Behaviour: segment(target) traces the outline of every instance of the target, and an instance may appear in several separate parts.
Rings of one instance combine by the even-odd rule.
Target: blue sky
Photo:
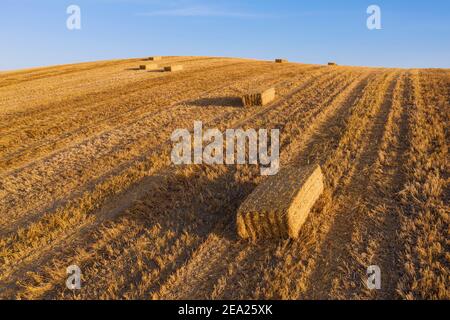
[[[413,0],[346,0],[342,1],[330,0],[108,0],[1,0],[0,9],[0,70],[116,58],[140,57],[150,55],[194,55],[244,57],[262,59],[284,57],[294,61],[309,63],[324,63],[335,60],[338,64],[396,67],[439,67],[450,68],[450,0],[421,1]],[[66,28],[67,8],[71,3],[81,7],[81,30],[70,31]],[[382,30],[367,30],[367,6],[377,4],[381,9]]]

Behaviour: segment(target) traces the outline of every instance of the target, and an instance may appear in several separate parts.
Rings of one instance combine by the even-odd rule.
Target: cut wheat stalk
[[[276,93],[275,88],[271,88],[261,91],[256,91],[242,96],[242,102],[244,106],[262,106],[266,105],[271,102],[275,99]]]
[[[164,71],[169,72],[179,71],[183,70],[183,66],[181,65],[172,65],[170,66],[166,66],[164,67]]]
[[[154,70],[158,69],[158,65],[156,64],[142,64],[144,65],[140,65],[140,69],[143,70]]]
[[[269,178],[255,189],[239,208],[237,215],[237,231],[239,236],[244,239],[277,238],[288,238],[297,239],[302,226],[305,222],[309,214],[311,209],[323,192],[324,188],[323,175],[320,166],[316,165],[302,167],[291,167],[281,170],[278,175],[273,176]]]

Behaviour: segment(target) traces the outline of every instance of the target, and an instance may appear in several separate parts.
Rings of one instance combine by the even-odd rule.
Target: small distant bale
[[[242,96],[242,104],[247,107],[254,106],[262,106],[266,105],[274,100],[276,96],[276,93],[275,88],[270,88],[263,91],[256,91]]]
[[[333,62],[328,62],[328,65],[331,66],[337,66],[337,63]]]
[[[289,238],[296,239],[302,226],[305,222],[312,208],[324,190],[324,179],[320,166],[316,165],[304,167],[289,167],[282,170],[276,175],[270,177],[255,189],[240,207],[237,214],[237,231],[239,236],[244,239],[279,238],[285,239]]]
[[[160,56],[152,56],[154,57],[149,57],[148,60],[153,61],[163,60],[162,59],[162,57]]]
[[[179,71],[183,70],[183,66],[181,65],[173,65],[169,66],[166,66],[164,67],[164,71],[168,72],[172,72]]]
[[[278,63],[288,63],[288,60],[286,59],[275,59],[275,62]]]
[[[143,70],[154,70],[158,69],[158,65],[156,64],[142,64],[144,65],[140,65],[140,69]]]

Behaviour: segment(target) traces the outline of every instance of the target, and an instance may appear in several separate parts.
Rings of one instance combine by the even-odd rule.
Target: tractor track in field
[[[352,270],[353,274],[349,273],[338,281],[333,289],[333,296],[342,299],[388,299],[396,296],[396,286],[401,272],[398,254],[401,249],[401,240],[398,235],[400,227],[400,214],[398,210],[401,206],[399,194],[405,182],[405,173],[402,167],[395,164],[405,163],[408,146],[408,111],[411,92],[410,74],[405,72],[397,83],[392,99],[391,106],[388,115],[384,114],[385,120],[385,125],[382,137],[377,137],[380,141],[380,147],[377,152],[377,158],[369,169],[368,174],[367,191],[361,198],[362,205],[357,210],[358,215],[352,235],[352,241],[345,247],[350,257],[340,269],[345,270]],[[366,268],[372,265],[378,265],[382,271],[382,290],[369,290],[365,288]]]
[[[195,76],[190,77],[188,71],[172,74],[136,71],[130,71],[138,78],[131,82],[115,81],[116,87],[100,87],[98,91],[88,94],[76,91],[74,95],[60,100],[54,99],[40,106],[40,110],[30,110],[31,114],[12,114],[13,119],[3,118],[8,126],[1,129],[3,133],[2,137],[2,149],[16,150],[4,155],[2,162],[10,161],[26,150],[41,144],[44,136],[49,143],[62,136],[66,139],[78,131],[85,131],[84,136],[95,133],[95,129],[102,128],[102,123],[106,129],[115,125],[115,120],[137,115],[143,110],[148,112],[157,106],[160,110],[169,105],[171,101],[177,101],[185,92],[185,82],[189,80],[199,87],[202,83],[206,88],[212,84],[227,80],[224,75],[228,69],[239,71],[239,66],[245,65],[238,61],[226,61],[205,65],[195,66],[194,70]],[[247,68],[261,68],[262,63],[245,66]],[[205,80],[206,75],[214,77],[211,84]],[[215,79],[214,75],[222,73],[222,78]],[[124,73],[122,67],[116,73]]]
[[[263,281],[251,280],[252,284],[246,291],[230,290],[228,298],[237,298],[250,294],[254,298],[264,297],[274,299],[285,299],[289,297],[297,299],[306,297],[308,292],[308,284],[311,280],[316,258],[321,247],[326,248],[325,240],[333,223],[332,206],[336,196],[335,193],[342,189],[335,190],[337,184],[345,190],[346,183],[341,181],[345,172],[354,171],[355,161],[359,156],[355,154],[356,158],[351,161],[347,160],[351,153],[341,153],[342,149],[351,151],[352,147],[356,148],[359,144],[358,140],[365,136],[368,129],[364,125],[355,133],[352,127],[370,117],[367,105],[371,100],[372,90],[378,90],[385,80],[379,78],[376,83],[372,81],[363,96],[357,100],[350,113],[341,120],[337,120],[338,127],[343,127],[344,131],[338,134],[342,129],[330,127],[330,132],[321,139],[319,133],[317,139],[308,146],[309,152],[316,155],[316,160],[323,165],[326,176],[327,187],[323,196],[316,206],[300,234],[298,241],[286,241],[266,247],[257,246],[260,255],[272,254],[273,259],[263,261],[254,265],[251,260],[247,260],[247,269],[242,278],[246,279],[245,274],[260,272]],[[308,161],[310,156],[303,155],[298,161]],[[337,167],[329,169],[335,163]],[[288,282],[284,279],[296,279]],[[329,257],[322,257],[328,260]]]
[[[342,294],[336,287],[336,282],[346,278],[350,280],[355,272],[363,273],[358,269],[355,270],[347,266],[343,258],[346,254],[346,244],[353,242],[351,236],[361,219],[364,219],[365,210],[361,197],[365,196],[362,190],[366,190],[369,186],[370,182],[370,171],[374,164],[381,144],[387,118],[392,107],[392,102],[395,86],[398,80],[398,75],[396,80],[392,80],[389,85],[385,96],[367,133],[365,142],[361,146],[361,150],[358,157],[359,159],[354,166],[354,173],[349,177],[344,177],[349,181],[344,190],[339,192],[338,197],[342,197],[344,205],[340,207],[336,207],[334,212],[335,220],[320,251],[320,257],[312,274],[309,287],[313,288],[312,294],[314,298],[332,298],[332,295]],[[330,295],[320,296],[324,292],[330,293]],[[368,144],[373,144],[373,148],[368,148]],[[345,205],[349,203],[351,199],[352,205]],[[336,246],[337,242],[341,244],[339,247]]]
[[[408,148],[402,167],[405,174],[405,182],[401,190],[398,194],[401,205],[398,209],[400,226],[397,233],[402,245],[402,249],[398,255],[398,280],[395,285],[397,297],[404,299],[419,299],[448,300],[450,296],[448,291],[450,276],[448,262],[448,253],[450,249],[448,238],[448,232],[450,223],[449,212],[449,205],[450,193],[448,186],[449,176],[449,165],[448,161],[449,147],[449,111],[450,107],[449,92],[450,76],[447,70],[411,70],[410,83],[411,92],[408,96]]]
[[[72,73],[87,72],[117,64],[117,62],[113,62],[97,63],[86,63],[88,66],[80,68],[80,65],[74,65],[63,67],[67,70],[61,70],[62,68],[58,66],[55,67],[43,68],[39,70],[31,71],[13,72],[9,72],[5,74],[0,75],[0,88],[15,85],[22,84],[26,82],[42,79],[47,79],[51,77],[62,76],[72,74]],[[17,80],[17,76],[22,76],[20,75],[27,76]]]

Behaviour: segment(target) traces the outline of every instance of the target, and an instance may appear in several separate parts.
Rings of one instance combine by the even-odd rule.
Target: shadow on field
[[[140,212],[145,214],[140,216],[143,222],[153,225],[157,222],[164,229],[175,231],[188,231],[198,236],[204,236],[212,232],[216,232],[222,235],[225,225],[235,229],[236,224],[235,217],[238,207],[253,190],[257,186],[251,181],[240,181],[235,177],[236,169],[222,166],[217,171],[207,166],[198,166],[197,170],[184,174],[164,174],[157,179],[155,175],[152,183],[144,183],[146,190],[146,196],[140,196],[140,202],[145,204],[146,210]],[[236,240],[238,235],[227,236],[228,240]]]
[[[155,224],[160,228],[149,243],[158,243],[160,248],[152,248],[154,254],[161,262],[158,267],[151,267],[153,263],[148,263],[149,268],[156,272],[158,280],[148,286],[145,292],[158,292],[160,286],[168,281],[170,276],[190,260],[194,258],[193,254],[199,250],[211,234],[228,242],[236,243],[238,240],[236,232],[236,212],[239,206],[256,186],[252,181],[240,181],[234,168],[223,166],[219,169],[206,166],[199,166],[194,170],[188,170],[180,174],[169,173],[164,174],[150,184],[144,186],[147,190],[146,194],[141,196],[129,211],[129,217],[149,231]],[[178,243],[184,243],[173,256],[167,255],[167,251]],[[218,262],[212,261],[204,261],[212,266],[223,265]]]
[[[240,98],[235,96],[226,96],[224,97],[219,97],[203,98],[195,100],[188,101],[186,104],[190,106],[197,106],[208,107],[212,106],[219,107],[244,107]]]

